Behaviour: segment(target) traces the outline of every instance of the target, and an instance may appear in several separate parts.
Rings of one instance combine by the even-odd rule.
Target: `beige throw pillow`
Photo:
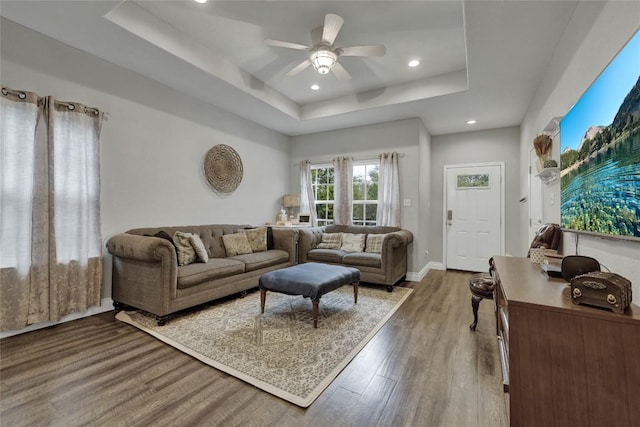
[[[227,257],[245,254],[251,254],[252,250],[248,240],[246,234],[242,233],[235,233],[231,234],[223,235],[222,238],[226,253]]]
[[[361,234],[343,233],[342,240],[342,244],[340,249],[346,252],[361,252],[364,250],[366,234]]]
[[[365,252],[370,253],[381,253],[384,240],[387,234],[368,234],[366,240],[366,247]]]
[[[191,233],[187,233],[176,231],[173,237],[173,242],[176,248],[178,265],[182,266],[190,264],[196,261],[197,258],[196,253],[190,241]]]
[[[318,249],[340,249],[342,242],[342,233],[323,233],[321,237],[321,242],[317,246]]]
[[[196,253],[198,261],[205,263],[208,262],[209,257],[206,249],[199,235],[195,234],[191,234],[189,240],[193,248]]]
[[[253,229],[245,229],[238,231],[246,235],[247,239],[252,250],[252,252],[261,252],[267,250],[267,227],[260,227]]]

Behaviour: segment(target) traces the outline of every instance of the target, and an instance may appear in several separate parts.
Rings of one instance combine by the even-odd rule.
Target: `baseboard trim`
[[[113,310],[113,300],[110,298],[105,298],[101,300],[101,305],[89,308],[87,311],[69,314],[57,322],[45,322],[34,324],[22,329],[10,331],[0,332],[0,339],[40,329],[59,324],[78,319]]]
[[[425,277],[429,270],[446,270],[443,264],[439,262],[430,262],[422,268],[419,272],[411,272],[407,273],[406,280],[414,282],[419,282]]]

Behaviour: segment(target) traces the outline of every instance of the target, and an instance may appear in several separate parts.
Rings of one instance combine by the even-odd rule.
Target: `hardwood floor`
[[[422,282],[402,284],[416,290],[378,333],[308,409],[299,408],[204,364],[129,325],[117,321],[111,312],[0,340],[0,426],[11,426],[264,426],[504,426],[508,424],[506,398],[503,394],[492,304],[489,300],[480,303],[478,330],[471,332],[468,326],[472,321],[468,284],[469,273],[453,271],[430,271]]]

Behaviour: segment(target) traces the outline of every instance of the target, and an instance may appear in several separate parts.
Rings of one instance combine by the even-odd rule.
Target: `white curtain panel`
[[[378,200],[376,225],[400,227],[400,195],[398,157],[398,153],[382,153],[380,156],[380,165],[378,189]]]
[[[334,224],[339,225],[351,225],[353,217],[352,211],[353,191],[353,161],[351,157],[337,157],[333,159],[334,173]]]
[[[307,160],[300,161],[300,186],[301,190],[300,195],[300,213],[303,214],[308,213],[310,216],[310,222],[312,226],[317,226],[317,217],[315,205],[315,201],[312,184],[311,175],[311,163]]]
[[[100,192],[99,141],[102,113],[78,103],[59,102],[50,97],[38,98],[36,94],[3,88],[2,93],[0,163],[2,167],[0,186],[0,279],[2,294],[0,305],[0,327],[2,331],[20,329],[34,323],[59,320],[64,316],[100,304],[102,273],[99,197]]]

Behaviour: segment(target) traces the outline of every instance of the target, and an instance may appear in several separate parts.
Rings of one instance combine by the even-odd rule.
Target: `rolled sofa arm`
[[[296,260],[296,253],[299,236],[298,230],[292,228],[288,229],[282,228],[272,228],[273,244],[274,249],[283,250],[289,253],[289,261],[290,265],[295,264]]]
[[[306,227],[299,230],[299,262],[302,263],[307,262],[307,255],[309,251],[317,247],[317,246],[321,241],[322,237],[325,227]]]
[[[384,244],[392,248],[406,246],[413,242],[413,234],[409,231],[405,229],[393,232],[387,234]]]
[[[168,240],[160,238],[148,236],[143,236],[123,233],[112,237],[108,241],[106,246],[108,250],[112,255],[123,258],[140,261],[153,262],[160,262],[164,261],[177,263],[177,259],[174,246]]]

